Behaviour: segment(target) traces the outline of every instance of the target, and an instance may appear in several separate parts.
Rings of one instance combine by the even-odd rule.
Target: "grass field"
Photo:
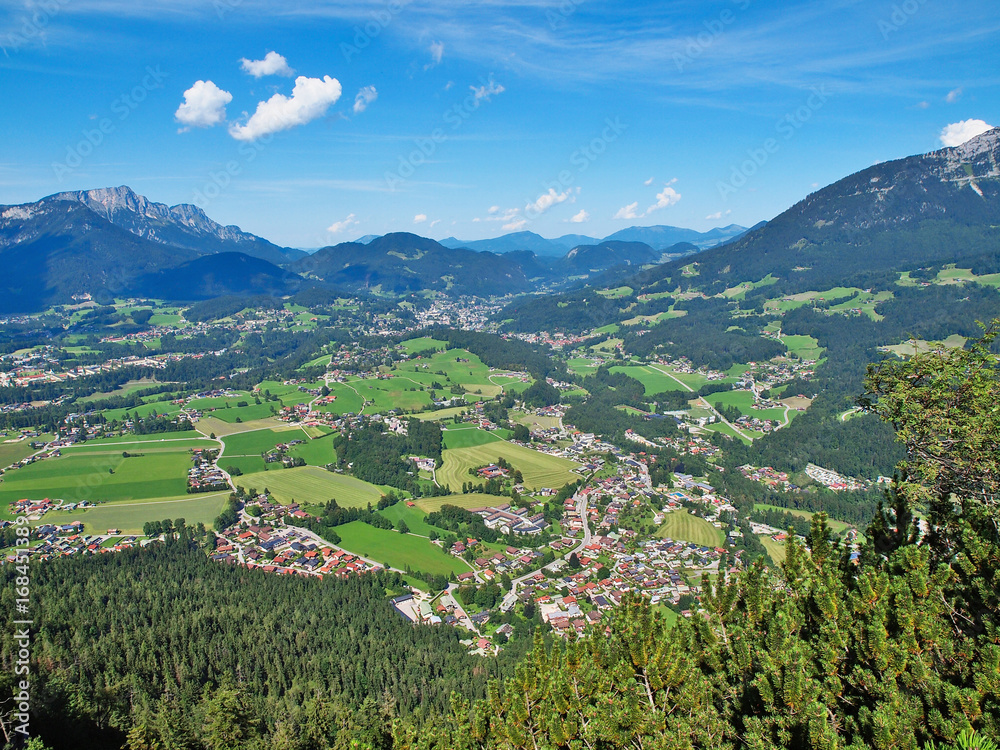
[[[784,543],[774,541],[770,536],[758,535],[761,542],[774,564],[779,565],[784,561],[786,553]]]
[[[427,513],[439,510],[445,505],[451,505],[466,508],[490,507],[510,502],[510,498],[480,493],[470,493],[436,497],[426,497],[415,500],[416,506]]]
[[[355,414],[360,413],[365,401],[357,391],[356,381],[352,383],[333,383],[329,386],[331,394],[336,400],[332,403],[316,407],[321,411],[340,415],[348,413]]]
[[[467,411],[468,407],[462,406],[452,407],[431,411],[427,411],[413,415],[414,417],[423,421],[433,421],[448,420]]]
[[[8,466],[30,456],[37,451],[29,444],[35,440],[42,440],[40,438],[22,440],[12,443],[0,443],[0,468]]]
[[[780,337],[789,352],[804,360],[818,360],[822,355],[824,349],[818,346],[818,342],[814,337],[806,335],[789,335]]]
[[[143,524],[147,521],[184,518],[186,523],[193,526],[200,522],[209,527],[224,508],[229,493],[224,492],[188,495],[140,503],[116,503],[104,504],[97,507],[68,511],[52,512],[45,515],[44,522],[57,524],[81,520],[85,525],[86,531],[103,533],[112,528],[119,528],[125,533],[141,533]]]
[[[408,354],[413,354],[414,352],[423,351],[430,349],[443,350],[447,349],[448,345],[446,341],[434,339],[429,337],[420,337],[402,342],[399,347]]]
[[[205,435],[215,434],[221,438],[233,434],[263,429],[279,428],[286,427],[288,424],[272,417],[240,423],[227,422],[211,417],[203,417],[196,425],[199,432]]]
[[[225,450],[223,454],[224,458],[236,456],[258,456],[262,452],[270,451],[275,445],[297,439],[306,439],[304,433],[296,427],[287,427],[283,429],[268,429],[234,434],[225,438]]]
[[[765,419],[776,420],[780,422],[784,421],[784,408],[756,409],[752,408],[753,402],[753,394],[749,391],[737,390],[717,393],[705,397],[713,407],[719,402],[724,406],[735,406],[743,415]],[[789,419],[793,418],[799,412],[789,411]]]
[[[771,510],[784,511],[790,514],[806,520],[811,520],[814,514],[808,511],[803,510],[783,508],[767,504],[755,503],[754,510]],[[838,533],[842,533],[854,527],[850,524],[830,518],[826,521],[833,532]]]
[[[720,546],[724,541],[724,536],[721,530],[704,520],[685,511],[673,511],[667,515],[665,522],[656,533],[657,538],[668,538],[678,541],[687,541],[698,545],[711,547]]]
[[[61,457],[37,462],[4,475],[0,488],[0,507],[23,498],[40,499],[47,498],[74,501],[124,501],[178,496],[186,493],[187,471],[191,464],[188,450],[143,451],[143,456],[123,458],[122,451],[109,446],[106,451],[90,450],[64,453]]]
[[[667,391],[681,391],[685,389],[682,383],[688,384],[695,391],[708,381],[703,376],[684,373],[673,373],[676,377],[672,377],[647,365],[632,365],[611,367],[611,373],[623,373],[641,382],[647,395]],[[665,370],[664,366],[657,366]]]
[[[402,519],[407,525],[410,532],[424,536],[429,536],[433,530],[440,534],[446,533],[441,529],[437,529],[425,522],[426,512],[417,507],[409,507],[405,501],[401,501],[379,512],[379,514],[396,524]]]
[[[453,490],[461,489],[462,483],[473,479],[467,471],[471,468],[496,462],[499,457],[503,457],[515,468],[522,472],[525,486],[531,489],[547,488],[558,488],[580,477],[570,471],[580,465],[565,458],[552,456],[505,442],[499,441],[481,445],[457,449],[448,449],[443,452],[443,465],[437,472],[437,481],[441,486],[450,485]]]
[[[360,521],[355,521],[336,528],[341,540],[340,546],[347,550],[398,569],[404,570],[408,567],[413,570],[442,575],[459,574],[472,570],[464,561],[449,554],[445,554],[442,549],[423,538],[373,527]]]
[[[260,491],[267,488],[278,502],[285,504],[294,501],[301,504],[324,505],[331,499],[335,499],[343,507],[364,507],[370,502],[375,505],[382,494],[380,488],[350,476],[329,472],[324,469],[308,466],[288,469],[278,469],[241,476],[235,480],[237,484],[248,489],[253,487]]]
[[[445,449],[459,449],[497,442],[501,439],[490,432],[480,429],[469,424],[463,424],[444,430],[443,437],[443,444]]]
[[[439,351],[432,357],[398,363],[390,372],[395,376],[401,378],[409,378],[414,382],[408,385],[420,384],[429,390],[431,383],[436,382],[447,388],[453,385],[460,385],[471,393],[490,399],[502,391],[501,386],[490,382],[489,376],[502,373],[491,373],[489,368],[477,356],[463,349],[451,349],[446,351]]]

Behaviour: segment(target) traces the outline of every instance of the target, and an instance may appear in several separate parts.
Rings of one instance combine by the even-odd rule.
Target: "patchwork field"
[[[664,523],[656,533],[657,538],[668,538],[678,541],[687,541],[701,546],[718,547],[724,542],[725,538],[722,531],[703,519],[684,511],[673,511],[667,515]]]
[[[437,481],[441,486],[449,485],[454,490],[460,489],[463,483],[474,479],[467,471],[471,468],[496,462],[499,457],[503,457],[515,468],[522,472],[525,486],[533,490],[545,487],[558,488],[580,477],[570,471],[579,466],[576,462],[542,453],[501,441],[496,441],[484,445],[455,449],[448,449],[443,452],[443,465],[437,472]]]
[[[40,461],[17,470],[6,473],[0,486],[0,507],[22,498],[39,499],[63,499],[70,502],[87,501],[123,501],[180,496],[186,493],[188,468],[192,465],[188,449],[142,449],[142,456],[123,458],[121,448],[108,446],[104,450],[88,449],[74,452],[66,451],[62,457]]]
[[[753,394],[749,391],[738,390],[716,393],[705,397],[713,407],[720,402],[724,406],[733,406],[739,409],[743,415],[763,419],[776,420],[783,423],[785,410],[781,408],[757,409],[752,408],[753,402]],[[788,411],[789,419],[793,418],[798,412]]]
[[[500,441],[499,437],[492,433],[478,428],[468,424],[464,424],[443,430],[443,444],[446,449],[455,449],[471,447]]]
[[[401,570],[409,569],[440,575],[460,574],[471,570],[465,561],[443,552],[441,548],[421,537],[401,534],[397,532],[376,528],[360,521],[356,521],[337,527],[336,531],[341,538],[340,546],[354,553]]]
[[[133,503],[129,502],[104,504],[97,507],[68,511],[52,512],[45,515],[44,522],[56,524],[82,520],[88,533],[103,533],[114,527],[125,533],[139,534],[145,521],[184,518],[187,525],[193,526],[200,522],[210,527],[225,506],[228,492],[189,495],[146,502]]]
[[[458,494],[440,497],[424,497],[415,501],[417,507],[428,513],[439,510],[445,505],[451,505],[468,509],[473,508],[494,506],[511,502],[509,497],[491,495],[482,493],[471,493],[469,494]]]
[[[440,534],[447,533],[442,530],[425,523],[426,512],[417,507],[411,507],[402,501],[378,512],[384,517],[396,524],[401,520],[404,520],[411,533],[428,537],[433,530]]]
[[[324,469],[308,466],[296,468],[274,470],[245,475],[237,478],[236,483],[248,489],[252,487],[261,492],[266,487],[278,502],[285,504],[293,502],[324,506],[330,499],[335,499],[343,507],[365,507],[369,502],[375,504],[383,494],[379,488],[350,476],[329,472]]]

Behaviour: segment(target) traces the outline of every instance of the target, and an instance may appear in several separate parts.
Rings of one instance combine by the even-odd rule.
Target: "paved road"
[[[574,498],[577,502],[577,511],[582,519],[584,531],[584,537],[574,549],[566,553],[563,559],[567,559],[572,553],[580,554],[591,541],[592,536],[587,516],[588,508],[587,495],[578,491]],[[539,571],[534,570],[512,580],[511,591],[505,596],[501,606],[501,611],[509,611],[517,601],[517,590],[520,583],[535,576]],[[551,570],[555,562],[544,567]]]

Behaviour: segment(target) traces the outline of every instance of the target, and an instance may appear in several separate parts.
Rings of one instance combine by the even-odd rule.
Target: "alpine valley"
[[[877,164],[816,191],[766,223],[701,231],[640,225],[601,238],[575,234],[547,239],[526,230],[475,242],[395,232],[303,252],[215,222],[197,206],[157,204],[125,187],[58,193],[32,203],[0,206],[0,577],[0,618],[9,636],[0,640],[0,727],[10,748],[30,717],[32,748],[175,750],[403,748],[699,748],[995,748],[1000,735],[1000,566],[997,326],[1000,312],[1000,128],[951,148]],[[476,104],[501,91],[491,79],[468,95]],[[359,92],[354,114],[375,99]],[[253,76],[267,62],[242,60]]]

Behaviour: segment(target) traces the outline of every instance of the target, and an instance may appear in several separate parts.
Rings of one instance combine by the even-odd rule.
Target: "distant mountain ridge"
[[[691,243],[699,249],[710,247],[735,239],[746,232],[747,228],[734,224],[723,227],[714,228],[706,232],[664,225],[647,227],[632,227],[618,231],[604,238],[596,238],[583,235],[572,234],[552,239],[547,239],[533,232],[525,231],[516,232],[485,240],[465,241],[450,237],[441,241],[442,245],[452,248],[464,247],[469,249],[492,252],[498,254],[528,250],[540,256],[561,257],[569,250],[582,245],[599,245],[608,241],[641,242],[660,252],[682,242]]]
[[[264,239],[244,231],[236,226],[224,226],[209,218],[201,208],[191,204],[181,204],[170,207],[164,204],[151,201],[125,185],[119,187],[57,193],[42,199],[35,204],[24,204],[21,208],[63,202],[80,203],[115,225],[140,237],[161,244],[194,250],[201,253],[240,252],[280,265],[289,263],[303,256],[304,252],[296,249],[279,247]]]

